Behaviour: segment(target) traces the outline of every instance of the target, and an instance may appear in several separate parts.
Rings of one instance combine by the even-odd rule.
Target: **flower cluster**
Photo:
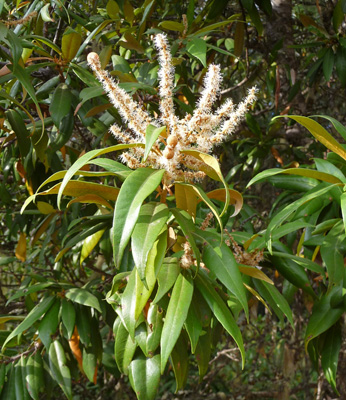
[[[232,100],[228,100],[212,114],[212,107],[220,91],[221,75],[219,65],[210,65],[204,79],[204,89],[201,94],[198,104],[192,115],[188,114],[180,120],[175,114],[173,97],[174,77],[171,53],[165,34],[157,34],[154,40],[159,56],[160,69],[158,73],[159,79],[160,110],[161,115],[159,120],[155,120],[145,111],[122,89],[116,84],[106,71],[102,70],[98,54],[89,52],[88,62],[107,93],[111,102],[118,110],[122,118],[130,130],[124,131],[117,125],[111,126],[111,131],[118,140],[124,143],[138,143],[145,144],[145,138],[146,130],[149,124],[156,126],[166,126],[166,131],[154,144],[146,160],[143,162],[144,147],[132,147],[122,155],[122,159],[130,168],[149,167],[166,170],[163,183],[167,188],[175,181],[190,181],[203,179],[204,175],[202,162],[190,155],[184,154],[184,150],[194,149],[204,153],[211,153],[214,146],[220,143],[233,133],[255,99],[256,88],[251,88],[245,100],[235,107]]]

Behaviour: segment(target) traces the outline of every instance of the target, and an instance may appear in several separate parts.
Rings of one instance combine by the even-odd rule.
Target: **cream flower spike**
[[[213,113],[212,109],[219,93],[222,79],[219,65],[210,65],[204,79],[204,87],[197,106],[192,115],[188,114],[182,120],[175,115],[173,95],[174,83],[174,69],[172,63],[172,58],[166,35],[158,33],[153,40],[158,51],[158,57],[160,66],[158,74],[159,82],[160,109],[161,115],[159,119],[155,120],[134,101],[131,96],[118,86],[106,71],[102,69],[98,55],[90,52],[87,58],[90,66],[103,86],[111,102],[118,110],[123,120],[131,130],[122,131],[119,126],[113,125],[110,130],[117,140],[124,143],[139,143],[144,144],[146,130],[149,125],[159,126],[166,125],[167,138],[160,137],[152,147],[147,160],[143,162],[144,149],[140,147],[133,147],[121,156],[121,160],[131,168],[149,167],[166,170],[163,180],[164,185],[168,187],[176,181],[185,181],[189,182],[203,179],[202,162],[191,156],[180,151],[192,149],[207,153],[211,153],[214,146],[219,144],[232,134],[250,107],[256,101],[256,87],[251,88],[246,98],[236,107],[230,99],[226,102]]]

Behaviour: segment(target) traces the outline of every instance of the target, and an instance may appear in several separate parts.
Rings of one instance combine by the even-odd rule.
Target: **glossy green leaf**
[[[165,170],[155,170],[147,168],[140,168],[133,172],[124,182],[121,188],[116,204],[114,213],[112,242],[115,265],[119,267],[126,245],[127,245],[134,228],[137,221],[141,206],[143,202],[158,186],[161,182]]]
[[[293,255],[292,254],[273,251],[271,255],[292,260],[303,267],[320,274],[324,276],[324,271],[323,267],[307,258],[302,257]]]
[[[185,323],[192,298],[194,285],[192,280],[189,276],[185,276],[181,273],[178,277],[173,288],[167,311],[162,332],[161,341],[161,373],[163,373],[169,357],[180,335],[184,323]]]
[[[15,373],[13,364],[11,364],[11,367],[7,373],[7,380],[4,386],[3,390],[1,394],[1,400],[17,400],[16,393],[16,384]]]
[[[82,264],[85,259],[90,255],[92,251],[99,242],[101,239],[106,229],[102,229],[89,236],[84,240],[83,245],[81,251],[80,260],[80,264]]]
[[[236,261],[231,250],[229,248],[225,243],[220,243],[220,235],[218,234],[206,231],[199,230],[194,234],[199,237],[203,245],[203,252],[202,257],[206,266],[230,292],[234,294],[241,304],[245,312],[247,319],[249,318],[249,314],[246,293],[241,275]]]
[[[143,158],[143,162],[145,162],[146,161],[150,151],[152,147],[158,138],[161,134],[165,134],[166,130],[166,126],[159,127],[149,124],[146,129],[145,138],[145,150]]]
[[[166,249],[167,241],[167,235],[165,230],[154,244],[148,255],[148,260],[146,268],[146,275],[147,289],[138,274],[137,269],[134,269],[129,278],[129,280],[125,290],[121,297],[121,312],[123,320],[132,338],[133,338],[136,325],[139,317],[147,303],[156,283],[156,277],[162,263]]]
[[[194,57],[201,61],[202,65],[206,68],[207,66],[206,61],[206,57],[207,49],[206,42],[202,39],[198,38],[194,38],[188,42],[186,48],[189,53]]]
[[[242,367],[244,367],[245,361],[245,351],[241,334],[240,330],[236,323],[230,310],[215,289],[216,285],[215,285],[205,276],[199,273],[195,279],[195,283],[199,291],[202,295],[206,301],[217,319],[231,336],[232,336],[236,343],[240,351],[242,358]]]
[[[144,145],[138,144],[119,144],[121,145],[116,145],[103,149],[99,149],[90,151],[82,156],[72,165],[64,176],[63,180],[59,189],[57,201],[58,207],[60,210],[60,204],[62,195],[64,192],[66,186],[73,176],[85,165],[91,160],[97,157],[111,152],[123,150],[132,147],[140,147]]]
[[[175,393],[184,388],[187,382],[188,375],[189,363],[188,344],[186,339],[185,341],[184,335],[180,335],[172,351],[170,360],[172,365],[175,377],[176,382],[176,386]]]
[[[158,303],[162,298],[171,288],[174,284],[177,279],[180,272],[180,266],[177,258],[173,257],[169,257],[164,259],[163,263],[159,272],[157,276],[158,288],[156,295],[153,301],[154,303]]]
[[[49,108],[50,113],[53,121],[56,127],[59,128],[63,118],[68,115],[71,111],[72,93],[69,87],[65,83],[61,83],[55,90],[52,96],[52,99]]]
[[[307,327],[305,337],[305,348],[306,350],[310,341],[333,326],[340,318],[344,311],[343,307],[337,307],[335,308],[331,307],[331,299],[340,289],[340,287],[335,287],[330,290],[328,294],[323,295],[321,299],[314,306]]]
[[[258,174],[248,183],[247,187],[248,187],[260,181],[268,178],[275,175],[280,174],[287,174],[307,177],[320,180],[326,182],[334,184],[341,183],[343,182],[336,177],[330,174],[325,173],[314,170],[299,168],[278,169],[269,169],[262,172]]]
[[[163,324],[163,318],[164,314],[162,309],[158,305],[151,303],[148,310],[147,317],[148,328],[146,342],[146,351],[149,355],[153,355],[158,346],[159,346],[162,332]]]
[[[325,377],[334,390],[339,397],[340,395],[337,390],[336,381],[336,376],[339,356],[342,343],[342,338],[341,333],[340,324],[337,323],[328,330],[326,334],[325,339],[321,353],[321,363],[322,367]]]
[[[148,255],[155,242],[157,239],[169,216],[169,212],[167,206],[162,203],[157,203],[152,202],[142,205],[139,214],[138,219],[132,234],[132,239],[131,243],[132,253],[138,273],[145,286],[147,287],[145,276],[145,272],[147,263]]]
[[[337,154],[345,160],[346,160],[346,150],[342,147],[338,141],[333,138],[322,126],[315,121],[310,118],[301,116],[288,115],[284,117],[287,117],[294,120],[302,125],[319,141],[330,150]],[[346,80],[346,74],[344,74],[345,78]],[[280,118],[276,117],[274,118]],[[346,48],[345,51],[346,53]]]
[[[66,363],[66,359],[64,350],[62,346],[58,340],[56,340],[50,345],[49,352],[49,364],[51,372],[54,378],[58,383],[68,400],[72,400],[71,375],[70,371]]]
[[[105,158],[97,158],[87,163],[89,164],[93,164],[105,169],[105,170],[113,173],[121,179],[124,180],[134,171],[121,163],[117,162],[117,161]]]
[[[344,251],[342,250],[344,241],[345,241],[346,237],[343,226],[339,224],[333,227],[325,237],[321,246],[320,251],[322,259],[326,266],[328,274],[328,278],[329,288],[333,287],[334,285],[338,284],[342,281],[344,274]]]
[[[124,325],[120,321],[120,317],[116,321],[114,332],[115,336],[115,360],[120,371],[128,375],[128,368],[131,362],[135,352],[137,346],[135,341],[131,337]]]
[[[313,117],[323,118],[331,122],[334,127],[337,131],[343,138],[345,141],[346,139],[346,127],[344,126],[338,121],[336,119],[329,116],[323,115],[317,115]]]
[[[47,312],[52,305],[55,300],[55,297],[46,297],[39,303],[33,308],[21,324],[16,327],[10,334],[5,341],[2,347],[3,350],[6,346],[6,345],[10,340],[31,327],[40,317]]]
[[[289,305],[286,300],[278,290],[276,287],[264,281],[255,280],[255,285],[260,294],[272,307],[274,311],[281,320],[283,320],[281,314],[277,312],[277,309],[286,316],[292,327],[294,330],[294,325],[292,311]]]
[[[129,377],[131,385],[137,396],[137,400],[154,400],[156,397],[160,379],[160,355],[158,354],[151,358],[147,358],[143,355],[140,355],[134,358],[129,367]]]
[[[190,244],[194,254],[194,256],[197,262],[197,272],[199,267],[201,256],[195,240],[193,234],[196,229],[195,225],[189,213],[183,210],[175,209],[174,208],[169,210],[174,216],[180,227],[185,237]]]
[[[44,346],[48,349],[52,341],[51,335],[53,335],[56,331],[58,326],[59,320],[58,318],[60,309],[60,300],[56,299],[54,303],[46,313],[39,325],[38,329],[38,333],[41,340]]]
[[[26,375],[25,361],[23,355],[18,362],[16,364],[14,368],[15,380],[15,391],[16,399],[28,400],[32,399],[31,398],[26,387],[25,377]]]
[[[61,44],[62,56],[64,60],[69,62],[70,61],[75,57],[81,46],[82,38],[81,34],[70,27],[68,27],[62,37]]]
[[[331,77],[334,65],[334,58],[335,60],[334,52],[331,47],[327,51],[323,58],[323,73],[326,80],[328,82]]]
[[[83,359],[82,363],[84,372],[90,382],[94,382],[95,370],[97,366],[97,356],[94,350],[94,346],[91,346],[87,348],[83,348]]]
[[[75,324],[76,318],[76,312],[72,302],[68,300],[65,298],[63,298],[61,304],[61,315],[62,321],[67,331],[67,338],[70,339],[74,331]]]
[[[40,392],[42,392],[44,388],[43,367],[43,363],[41,355],[38,351],[35,354],[30,356],[26,361],[26,385],[29,393],[31,397],[35,400],[39,400],[40,396]]]
[[[285,220],[292,214],[297,210],[297,208],[311,200],[320,196],[324,195],[330,191],[335,185],[321,186],[323,187],[319,186],[312,190],[307,194],[285,207],[285,208],[274,216],[271,220],[267,228],[265,237],[267,244],[269,252],[273,251],[272,250],[272,239],[273,231]]]
[[[92,307],[102,313],[99,301],[97,297],[87,290],[82,288],[73,288],[66,291],[65,296],[65,297],[73,302],[75,302],[80,304],[84,306]]]

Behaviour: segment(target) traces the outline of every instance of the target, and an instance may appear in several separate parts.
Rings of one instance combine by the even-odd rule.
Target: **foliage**
[[[290,11],[290,25],[283,24],[286,13],[272,8],[270,1],[160,1],[42,2],[1,2],[0,51],[3,62],[0,69],[1,197],[1,332],[0,388],[2,398],[55,398],[54,388],[59,387],[65,396],[111,396],[115,380],[126,374],[139,399],[155,398],[162,373],[167,377],[173,368],[177,391],[186,385],[189,363],[195,362],[202,380],[217,344],[230,334],[244,359],[242,319],[248,319],[250,303],[263,302],[280,320],[295,324],[289,304],[302,290],[314,305],[306,336],[306,346],[316,368],[320,357],[327,380],[336,389],[336,365],[340,344],[343,303],[344,207],[343,188],[344,149],[316,121],[296,115],[290,118],[308,127],[322,145],[305,137],[295,124],[288,124],[287,135],[282,133],[282,121],[272,116],[294,112],[309,115],[320,109],[342,120],[345,114],[343,98],[339,95],[345,76],[344,2],[328,5],[324,14],[317,6],[295,4]],[[263,178],[283,189],[270,212],[269,225],[258,232],[252,221],[253,214],[261,214],[248,205],[257,200],[246,195],[256,193],[257,184],[241,195],[245,184],[261,169],[270,167],[251,181],[251,185]],[[256,84],[259,90],[256,107],[247,112],[254,99],[249,89]],[[334,118],[328,120],[342,137],[345,130]],[[280,23],[293,34],[277,37]],[[333,151],[323,160],[323,144]],[[221,75],[227,87],[218,92]],[[274,280],[273,268],[282,276],[281,281]],[[308,158],[315,155],[315,170]],[[232,142],[224,141],[232,131]],[[260,263],[266,270],[255,268]]]

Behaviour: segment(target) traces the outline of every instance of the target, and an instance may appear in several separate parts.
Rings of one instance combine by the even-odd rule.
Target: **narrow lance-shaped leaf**
[[[184,323],[185,323],[192,298],[193,292],[193,281],[188,275],[186,276],[181,273],[175,283],[171,296],[164,322],[161,339],[161,374],[164,370],[169,357],[177,341]]]
[[[157,203],[151,202],[143,205],[140,211],[137,222],[133,231],[131,244],[132,253],[138,273],[145,286],[148,288],[145,277],[145,272],[147,263],[148,255],[166,222],[169,216],[169,212],[167,206],[162,203]]]
[[[45,297],[40,303],[35,306],[27,316],[23,322],[14,329],[6,339],[2,347],[3,350],[9,341],[32,326],[41,316],[47,312],[55,300],[55,297]]]
[[[329,329],[326,335],[321,354],[321,364],[326,378],[329,383],[337,395],[340,396],[337,389],[336,382],[336,375],[338,363],[342,341],[340,325],[341,324],[337,323]]]
[[[135,171],[126,179],[121,188],[115,207],[113,225],[113,238],[112,236],[114,260],[117,267],[119,267],[126,245],[127,245],[134,228],[137,221],[141,206],[143,202],[158,186],[161,182],[165,170],[155,170],[147,168],[140,168]]]
[[[55,340],[50,346],[49,351],[49,361],[50,369],[54,378],[56,380],[66,396],[68,400],[72,400],[71,375],[70,371],[66,364],[66,359],[63,347],[62,346],[59,341]]]
[[[164,135],[166,131],[166,126],[159,127],[149,124],[146,130],[145,139],[145,150],[143,158],[143,162],[145,162],[153,145],[156,141],[160,135]]]
[[[206,277],[199,273],[195,279],[196,286],[208,304],[217,319],[223,326],[229,334],[233,337],[240,351],[242,358],[242,367],[244,367],[245,361],[245,351],[241,334],[240,330],[236,323],[230,310],[225,303],[220,297],[211,281]]]
[[[67,184],[70,180],[77,172],[80,169],[91,160],[101,155],[106,154],[110,152],[123,150],[132,147],[142,147],[145,145],[139,144],[121,144],[119,145],[115,145],[104,149],[92,150],[85,154],[76,161],[69,169],[66,173],[60,187],[57,200],[58,207],[60,210],[60,204],[62,195]]]
[[[248,318],[249,314],[246,294],[241,275],[237,264],[232,252],[225,243],[220,244],[219,235],[211,232],[199,230],[194,234],[203,244],[203,260],[209,270],[213,272],[221,283],[226,286],[228,290],[234,294],[241,304],[245,312],[246,317]]]

